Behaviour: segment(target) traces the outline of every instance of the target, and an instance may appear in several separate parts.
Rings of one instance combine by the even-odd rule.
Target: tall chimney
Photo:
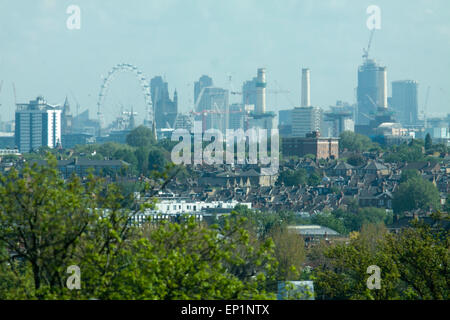
[[[302,72],[302,81],[301,100],[301,107],[308,107],[311,105],[310,98],[310,70],[303,67]]]
[[[255,111],[256,114],[264,114],[266,109],[266,69],[264,68],[259,68],[257,74],[257,81],[256,85],[257,89],[257,93]]]

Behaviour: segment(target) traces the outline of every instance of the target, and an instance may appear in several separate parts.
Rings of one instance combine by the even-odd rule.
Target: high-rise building
[[[359,67],[358,74],[357,101],[357,125],[366,126],[370,124],[379,110],[387,110],[387,74],[386,67],[381,66],[376,63],[375,60],[370,59],[366,59],[363,65]]]
[[[306,137],[306,135],[312,132],[320,132],[323,124],[323,112],[320,107],[297,107],[293,109],[292,114],[292,137]]]
[[[228,125],[229,91],[221,88],[213,87],[204,87],[202,91],[198,98],[196,111],[200,114],[197,115],[197,120],[201,120],[203,123],[203,130],[213,129],[217,129],[224,132]]]
[[[200,77],[199,81],[195,82],[194,85],[194,103],[196,106],[197,102],[202,90],[203,89],[207,87],[212,87],[213,85],[213,79],[206,75],[204,75]]]
[[[175,120],[177,115],[178,109],[178,99],[177,92],[175,89],[173,100],[170,99],[169,95],[168,86],[167,82],[163,81],[162,77],[158,76],[150,80],[152,102],[155,114],[156,127],[157,129],[164,128],[173,128]]]
[[[39,95],[36,100],[32,100],[27,104],[17,104],[17,108],[15,114],[15,138],[16,144],[21,153],[27,153],[37,149],[38,148],[44,146],[51,148],[55,148],[59,144],[61,144],[61,115],[62,111],[60,107],[47,104],[43,97]]]
[[[251,105],[256,106],[257,96],[256,84],[257,82],[257,77],[255,77],[251,80],[247,81],[245,81],[242,87],[242,104],[247,105]]]
[[[418,82],[410,80],[406,80],[404,81],[396,81],[392,82],[392,95],[391,104],[392,108],[395,113],[396,120],[403,125],[416,125],[418,121]]]
[[[238,130],[239,129],[244,129],[245,127],[245,120],[246,116],[245,105],[236,103],[230,106],[229,111],[230,112],[229,117],[229,122],[228,129]]]

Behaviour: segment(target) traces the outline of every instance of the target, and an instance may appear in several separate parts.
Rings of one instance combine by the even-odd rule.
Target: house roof
[[[318,225],[298,225],[296,226],[287,226],[288,230],[291,230],[298,234],[304,235],[307,236],[321,236],[330,235],[335,236],[340,235],[339,233],[327,227],[325,227]]]

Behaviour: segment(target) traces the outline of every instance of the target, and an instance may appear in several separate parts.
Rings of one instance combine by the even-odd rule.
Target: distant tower
[[[134,129],[136,125],[135,122],[134,113],[133,108],[131,108],[131,112],[129,120],[128,129],[130,130]]]
[[[306,68],[302,69],[302,75],[301,94],[301,107],[307,107],[311,106],[310,95],[310,70]]]
[[[416,125],[418,121],[418,82],[410,80],[406,80],[404,81],[396,81],[392,82],[392,108],[395,112],[396,116],[396,120],[403,125]]]
[[[357,100],[358,104],[357,117],[357,125],[368,125],[375,116],[378,111],[383,110],[387,110],[387,71],[386,67],[378,65],[373,59],[368,59],[364,61],[363,65],[359,67],[358,74]]]
[[[72,132],[73,116],[71,115],[70,106],[67,96],[66,96],[62,111],[62,113],[61,118],[62,116],[61,123],[62,127],[61,130],[63,135],[69,134]]]
[[[178,96],[177,91],[175,88],[173,101],[175,105],[177,108],[178,110]]]
[[[194,85],[194,105],[196,105],[200,94],[203,88],[210,87],[214,86],[213,85],[213,79],[206,75],[204,75],[200,77],[199,81],[195,82]]]
[[[257,79],[256,88],[257,92],[257,96],[255,109],[255,113],[258,114],[264,114],[266,110],[266,69],[264,68],[260,68],[259,70],[258,68]]]
[[[157,76],[152,78],[150,82],[151,90],[151,96],[154,110],[156,126],[157,129],[164,128],[172,128],[174,124],[178,110],[178,98],[177,94],[174,94],[174,100],[172,101],[169,96],[168,83],[164,81],[161,76]]]

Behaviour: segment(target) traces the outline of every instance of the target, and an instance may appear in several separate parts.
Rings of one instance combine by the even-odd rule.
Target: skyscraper
[[[54,148],[61,143],[61,115],[62,111],[60,107],[47,104],[43,97],[39,96],[36,100],[32,100],[27,104],[17,104],[17,108],[15,114],[15,140],[20,153],[25,153],[30,152],[40,147],[45,146],[50,148]]]
[[[158,76],[150,80],[152,102],[155,114],[156,125],[156,129],[167,128],[173,128],[175,120],[177,115],[178,109],[178,99],[177,92],[175,89],[173,101],[169,96],[168,86],[167,82],[163,81],[162,77]]]
[[[196,106],[197,102],[197,101],[203,88],[210,87],[214,86],[213,85],[213,79],[206,75],[204,75],[200,77],[199,81],[195,82],[194,85],[194,103]]]
[[[256,85],[257,81],[257,77],[255,77],[251,80],[243,82],[242,91],[242,104],[247,105],[251,105],[256,106],[257,101],[256,97],[257,97]]]
[[[403,125],[413,125],[417,124],[418,118],[418,84],[416,81],[408,80],[402,81],[396,81],[392,82],[392,101],[391,99],[392,108],[395,112],[396,120]]]
[[[359,67],[358,74],[357,101],[357,125],[369,125],[370,121],[374,118],[378,110],[387,110],[387,74],[386,67],[381,66],[376,63],[375,60],[370,59],[366,59],[363,65]]]
[[[229,91],[221,88],[213,87],[206,87],[202,89],[202,92],[198,98],[197,105],[197,112],[202,114],[197,116],[197,120],[203,120],[203,130],[213,129],[217,129],[223,132],[228,127],[228,122],[229,96]]]

